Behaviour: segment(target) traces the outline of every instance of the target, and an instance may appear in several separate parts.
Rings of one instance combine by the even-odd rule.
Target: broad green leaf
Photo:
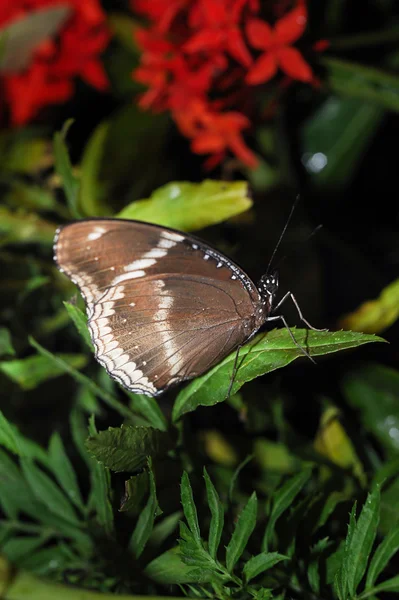
[[[55,355],[48,351],[35,341],[33,338],[29,337],[30,344],[38,351],[40,355],[46,358],[49,362],[53,364],[53,369],[57,369],[61,372],[71,375],[77,382],[86,386],[97,396],[99,397],[111,407],[124,417],[130,418],[132,415],[130,409],[125,406],[115,397],[105,389],[98,386],[88,377],[79,372],[64,360],[59,355]]]
[[[321,63],[327,70],[327,84],[333,92],[354,98],[358,98],[365,102],[377,105],[390,110],[399,111],[399,77],[387,71],[381,70],[377,68],[365,66],[359,63],[354,63],[336,58],[328,57],[324,57],[319,59]]]
[[[239,350],[238,369],[231,390],[231,395],[235,394],[245,382],[251,381],[255,378],[286,366],[298,358],[305,358],[301,349],[294,344],[287,329],[281,328],[258,336]],[[206,373],[185,387],[178,395],[173,408],[173,418],[176,422],[183,414],[193,411],[199,406],[212,406],[225,400],[228,392],[235,363],[236,350]],[[375,336],[344,331],[332,332],[319,332],[292,328],[293,335],[300,346],[306,348],[312,357],[324,355],[359,346],[367,343],[383,340]]]
[[[178,548],[175,548],[160,555],[146,566],[145,572],[148,577],[158,583],[165,585],[173,585],[193,582],[197,582],[199,579],[192,575],[193,568],[183,562]]]
[[[183,515],[183,512],[179,510],[164,518],[161,522],[154,526],[153,531],[150,537],[149,542],[150,545],[156,547],[160,547],[165,541],[168,537],[174,533]]]
[[[79,487],[78,481],[73,467],[64,447],[61,437],[58,432],[54,432],[50,439],[49,448],[49,454],[52,470],[58,482],[70,499],[73,504],[83,511],[84,511],[84,506]]]
[[[144,496],[148,493],[149,483],[149,476],[147,470],[133,476],[126,481],[125,482],[125,493],[121,500],[121,505],[119,509],[120,512],[126,512],[128,511],[134,514],[139,513]]]
[[[140,514],[129,544],[129,548],[137,559],[141,555],[148,541],[153,530],[155,517],[159,514],[159,508],[156,493],[156,488],[154,476],[151,466],[151,461],[149,461],[149,497],[147,503]]]
[[[362,464],[357,455],[354,447],[339,419],[340,413],[336,407],[332,406],[328,406],[321,416],[319,428],[314,443],[315,450],[343,469],[350,470],[359,480],[364,487],[366,483],[366,478]]]
[[[399,396],[399,372],[383,365],[367,363],[357,369],[346,374],[341,383],[342,392],[351,407],[358,410],[363,427],[374,435],[391,456],[395,456],[399,451],[399,437],[392,432],[399,430],[399,405],[397,400]]]
[[[226,565],[229,572],[232,572],[237,562],[240,558],[256,525],[257,513],[257,499],[256,494],[254,491],[248,502],[239,515],[231,538],[226,549]]]
[[[316,189],[320,193],[328,189],[339,193],[351,180],[356,173],[356,168],[360,162],[384,116],[384,111],[381,107],[371,105],[355,98],[346,98],[330,94],[315,110],[311,112],[311,116],[303,123],[301,130],[301,152],[304,165],[308,172],[311,183]]]
[[[181,503],[183,508],[183,512],[194,540],[197,545],[202,546],[201,537],[196,507],[193,496],[193,492],[187,472],[184,472],[181,480]]]
[[[91,470],[91,482],[90,505],[95,507],[98,522],[108,536],[112,536],[114,529],[114,521],[112,505],[112,493],[110,471],[103,465],[92,459],[93,466]],[[89,418],[89,434],[92,438],[98,435],[95,423],[94,417]]]
[[[351,539],[350,544],[346,558],[346,565],[348,588],[349,596],[354,596],[358,586],[366,570],[372,547],[376,536],[379,519],[380,489],[378,485],[375,489],[369,493],[358,519]]]
[[[374,300],[370,300],[364,303],[353,312],[340,319],[339,324],[342,328],[372,334],[380,333],[392,325],[399,317],[399,278],[390,284],[383,290],[378,298]]]
[[[89,348],[93,351],[94,349],[91,339],[89,331],[87,325],[87,317],[76,305],[69,302],[63,302],[66,309],[78,332]]]
[[[257,576],[261,573],[269,569],[283,560],[288,560],[289,558],[276,552],[267,553],[265,552],[257,555],[248,560],[244,566],[243,572],[246,582],[248,582]]]
[[[11,452],[17,455],[21,455],[21,450],[19,441],[18,436],[15,430],[4,416],[1,410],[0,412],[0,446],[4,447]]]
[[[367,596],[370,596],[372,592],[374,596],[382,592],[399,592],[399,575],[392,578],[382,582],[367,592]],[[359,597],[360,598],[366,597],[366,594],[360,594]]]
[[[384,570],[391,559],[399,550],[399,527],[397,526],[390,530],[389,532],[377,548],[370,563],[367,573],[365,588],[367,590],[371,589],[375,584],[378,577]]]
[[[65,142],[65,138],[70,127],[73,121],[69,120],[64,125],[61,131],[54,134],[54,142],[55,166],[57,174],[61,178],[67,201],[71,214],[75,218],[80,218],[81,216],[78,205],[78,199],[80,184],[79,180],[74,174],[68,151]]]
[[[64,370],[58,367],[44,356],[35,355],[22,359],[16,359],[0,363],[0,370],[17,384],[24,390],[30,390],[35,388],[43,382],[64,374]],[[84,367],[87,363],[87,357],[82,354],[59,354],[54,356],[55,359],[62,360],[69,368],[80,369]]]
[[[154,457],[163,456],[171,446],[171,441],[169,436],[165,433],[159,430],[149,427],[123,425],[119,428],[110,428],[107,430],[101,431],[96,435],[90,436],[86,442],[86,446],[90,453],[100,462],[113,471],[123,471],[134,472],[141,469],[145,466],[148,456]]]
[[[271,511],[268,520],[262,545],[262,551],[266,552],[268,549],[275,525],[280,516],[291,506],[294,500],[300,492],[311,476],[311,469],[305,469],[285,482],[273,495]]]
[[[84,215],[90,217],[96,217],[108,215],[110,211],[105,202],[106,194],[106,189],[103,183],[100,182],[99,173],[100,175],[105,141],[108,134],[109,122],[102,122],[96,128],[87,143],[84,152],[81,162],[79,201],[79,208]]]
[[[58,517],[64,519],[72,525],[79,526],[80,524],[72,505],[60,489],[31,459],[25,458],[21,458],[21,466],[23,474],[33,494],[38,501],[44,504],[49,511]]]
[[[35,7],[35,10],[19,14],[17,19],[13,19],[11,23],[0,29],[0,34],[5,36],[5,45],[1,52],[0,61],[0,73],[7,74],[22,71],[27,68],[31,61],[33,54],[42,42],[56,36],[56,35],[70,16],[72,11],[71,7],[67,3],[57,6],[51,7]]]
[[[6,355],[13,356],[15,355],[15,351],[13,347],[11,338],[10,333],[7,328],[1,327],[0,330],[0,357]]]
[[[208,551],[212,558],[216,559],[218,549],[223,531],[224,521],[224,510],[218,494],[205,468],[204,469],[204,477],[206,485],[208,505],[211,512],[211,520],[209,528]]]
[[[177,182],[170,183],[156,190],[152,195],[150,199],[137,201],[128,206],[119,213],[118,217],[123,218],[141,220],[174,228],[185,231],[197,230],[223,221],[247,210],[253,205],[248,195],[248,188],[246,182],[225,182],[210,180],[206,180],[201,183]]]
[[[42,244],[50,247],[53,243],[54,235],[56,229],[55,225],[43,219],[36,214],[19,211],[13,212],[5,206],[0,206],[0,235],[2,239],[2,245],[9,243],[27,244],[36,243]]]
[[[143,394],[138,394],[130,393],[124,390],[130,399],[130,406],[133,412],[144,417],[151,426],[162,431],[167,431],[168,427],[167,421],[157,401],[152,397],[147,396]]]

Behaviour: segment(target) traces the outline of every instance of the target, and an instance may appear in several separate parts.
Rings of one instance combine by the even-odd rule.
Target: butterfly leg
[[[242,346],[243,345],[239,345],[237,348],[234,361],[231,379],[230,380],[229,387],[226,395],[226,399],[227,399],[231,396],[230,395],[238,369],[238,362],[239,352]]]
[[[283,315],[277,315],[275,316],[270,316],[266,319],[268,323],[269,322],[278,320],[282,321],[285,327],[288,331],[291,338],[294,344],[300,349],[303,354],[307,357],[315,364],[316,364],[316,362],[311,356],[308,351],[297,342],[294,336]]]
[[[291,299],[295,306],[297,310],[300,320],[304,322],[309,328],[315,331],[326,331],[326,329],[325,328],[321,329],[316,328],[311,325],[304,317],[302,313],[298,303],[293,293],[289,291],[283,297],[273,309],[272,311],[273,313],[280,308],[282,304],[289,298]]]

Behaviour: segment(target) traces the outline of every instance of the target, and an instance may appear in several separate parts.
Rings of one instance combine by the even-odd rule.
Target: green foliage
[[[292,329],[299,347],[295,345],[288,331],[284,328],[256,336],[253,340],[240,349],[238,359],[238,365],[239,369],[235,376],[231,390],[231,394],[236,393],[244,383],[283,367],[295,360],[304,357],[302,348],[306,348],[311,356],[320,356],[341,350],[352,348],[375,341],[384,341],[374,336],[342,331],[336,332],[320,332]],[[186,413],[194,410],[199,406],[212,406],[225,400],[230,386],[236,355],[235,351],[228,356],[202,376],[196,379],[182,390],[176,399],[173,411],[173,417],[175,421]]]
[[[361,600],[398,592],[399,539],[398,371],[375,362],[352,363],[367,352],[389,352],[389,345],[371,344],[381,338],[348,331],[318,332],[292,328],[296,341],[318,361],[314,366],[284,328],[260,334],[240,349],[230,398],[226,398],[233,371],[235,352],[198,378],[158,399],[130,393],[118,386],[95,361],[87,321],[75,288],[52,266],[50,245],[57,224],[75,217],[109,214],[149,220],[185,230],[197,229],[236,216],[225,229],[232,237],[219,235],[225,225],[211,230],[223,250],[234,247],[234,228],[250,221],[252,204],[246,182],[208,180],[201,183],[170,182],[151,193],[147,182],[162,177],[160,154],[168,128],[166,121],[142,117],[134,106],[118,113],[95,128],[79,167],[73,168],[65,144],[66,128],[55,136],[54,145],[57,175],[62,181],[67,203],[63,204],[48,187],[40,196],[27,179],[14,181],[0,210],[0,229],[8,252],[0,253],[7,271],[3,293],[18,290],[3,312],[6,326],[0,329],[0,377],[5,392],[0,414],[0,552],[18,571],[6,580],[13,586],[26,580],[38,598],[119,597],[177,597],[231,599]],[[357,100],[341,98],[332,123],[322,111],[303,131],[308,153],[326,152],[329,169],[312,178],[312,185],[345,187],[380,119],[380,108],[362,106],[356,113]],[[36,174],[32,161],[16,161],[18,143],[12,139],[13,159],[5,163],[8,173]],[[129,131],[138,144],[121,148],[125,130]],[[39,161],[40,137],[36,134],[31,139]],[[338,132],[338,127],[362,134],[361,139]],[[0,561],[0,590],[8,568]],[[112,191],[122,189],[121,204],[115,203]],[[137,180],[127,186],[133,161]],[[266,149],[272,149],[272,135],[261,140]],[[18,255],[22,248],[30,248],[28,261]],[[118,165],[109,159],[122,148]],[[273,165],[273,182],[278,181],[278,168]],[[20,148],[29,149],[28,139],[22,139]],[[145,140],[155,140],[153,149]]]

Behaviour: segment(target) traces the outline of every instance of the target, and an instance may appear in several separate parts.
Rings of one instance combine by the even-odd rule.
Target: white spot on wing
[[[124,267],[125,272],[126,271],[133,271],[141,269],[145,269],[155,264],[157,260],[149,258],[144,258],[142,259],[136,260],[129,264]]]
[[[184,236],[181,235],[177,233],[169,231],[162,231],[161,236],[166,239],[178,242],[184,240]]]
[[[118,284],[123,281],[134,279],[142,277],[146,274],[144,270],[136,270],[138,271],[134,271],[119,275],[119,276],[115,277],[111,284],[113,286]]]
[[[102,237],[103,234],[106,233],[106,229],[105,228],[100,226],[96,226],[94,229],[94,231],[89,234],[88,233],[87,240],[92,241],[96,240]]]

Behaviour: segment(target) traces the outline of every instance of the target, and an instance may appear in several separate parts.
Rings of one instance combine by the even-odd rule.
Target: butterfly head
[[[263,299],[265,299],[270,307],[273,306],[275,297],[278,291],[279,281],[278,274],[277,270],[271,274],[267,273],[261,277],[257,287],[260,294]]]

